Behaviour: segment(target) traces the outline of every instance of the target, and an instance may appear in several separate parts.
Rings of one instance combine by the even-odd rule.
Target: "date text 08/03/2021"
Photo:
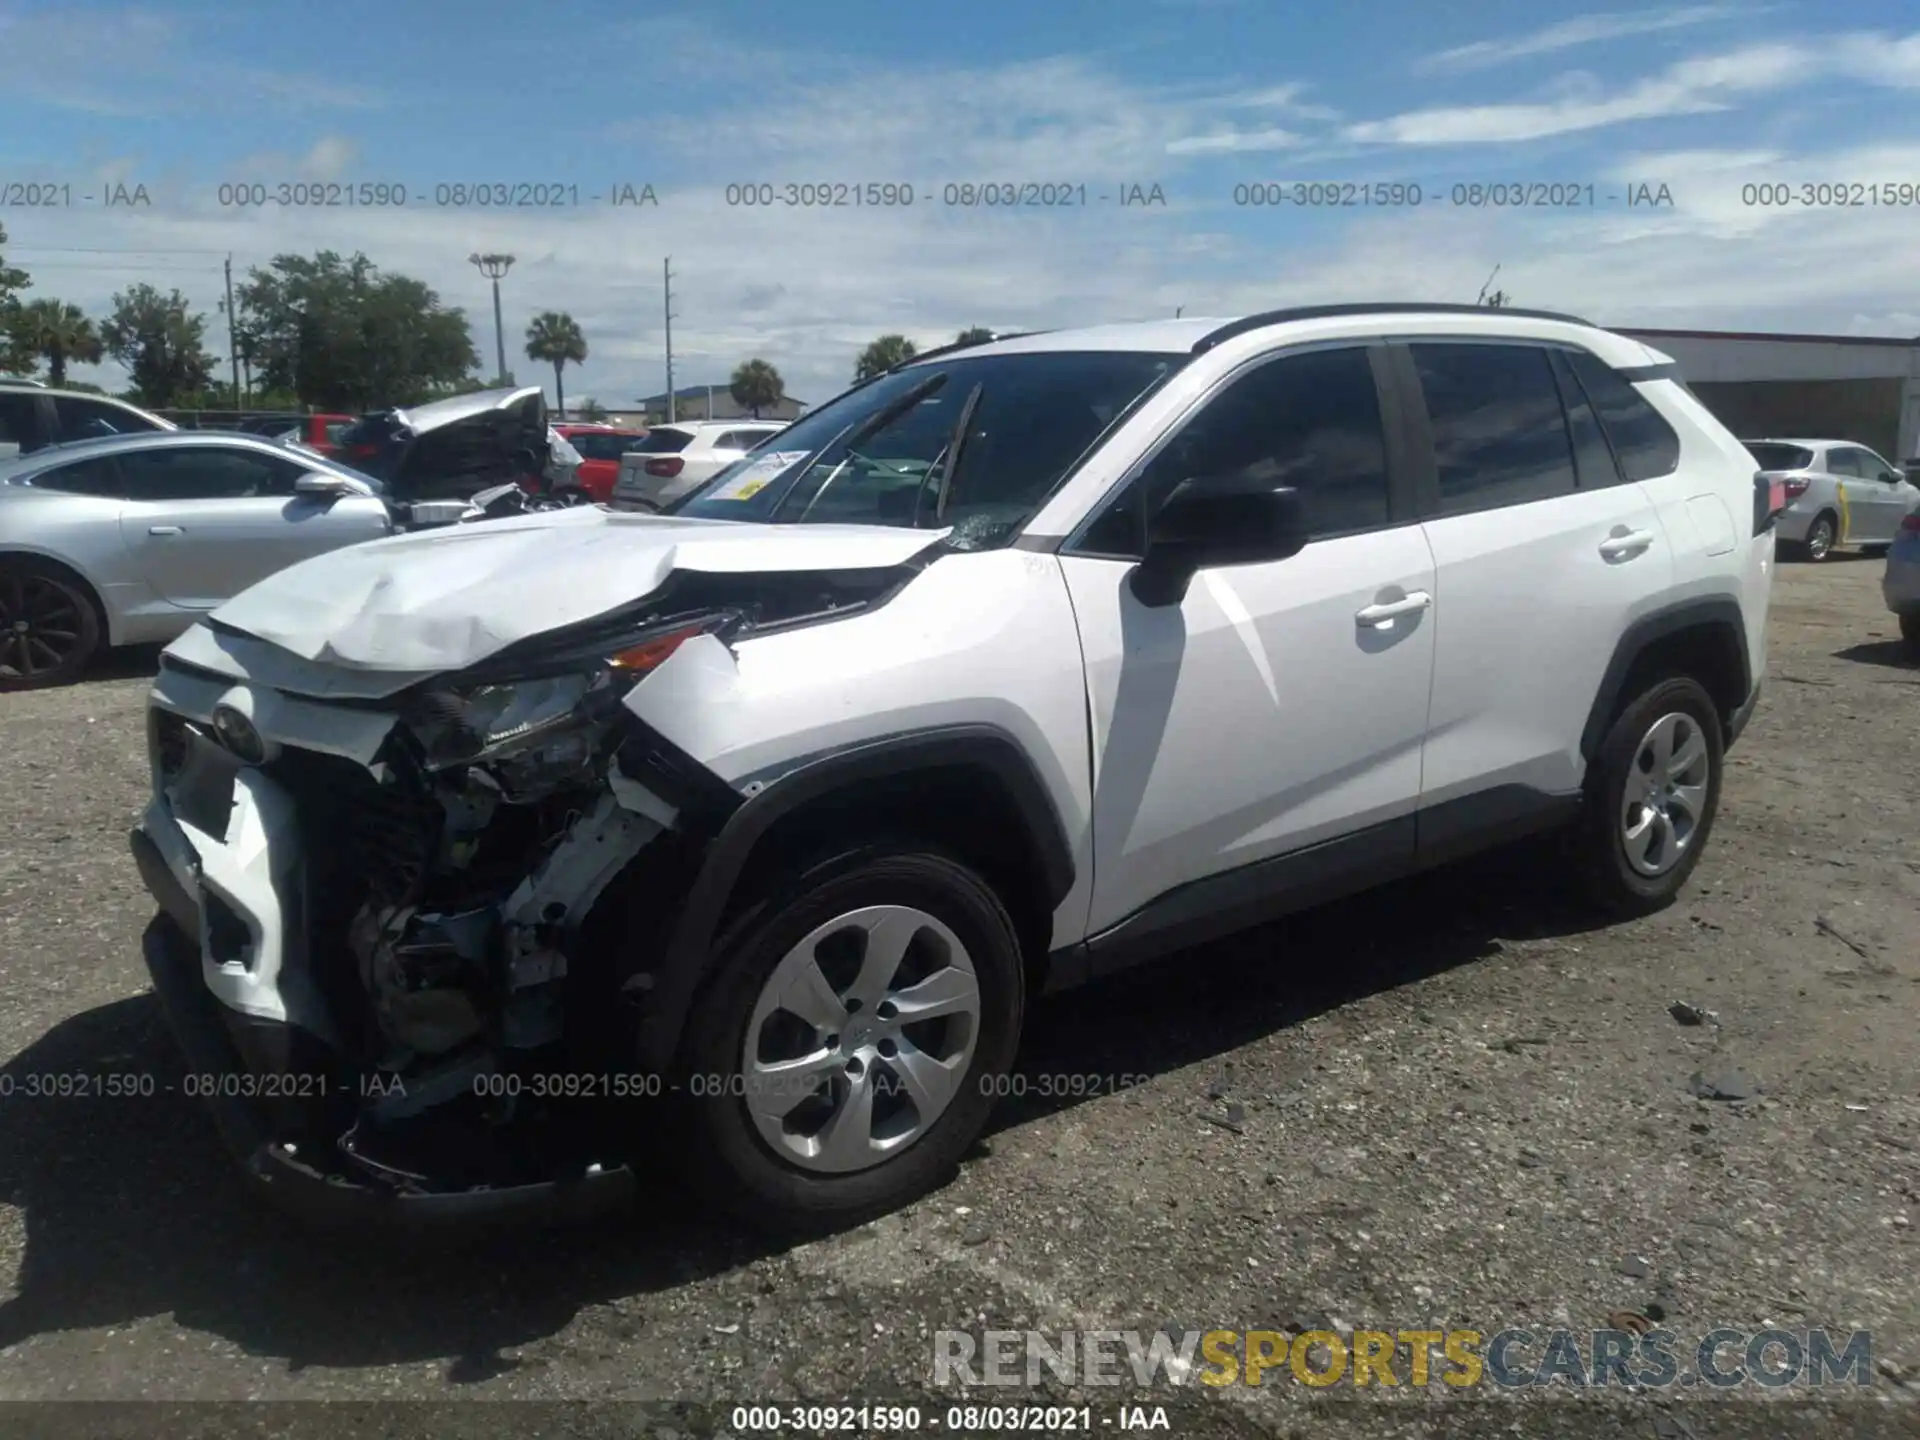
[[[1108,1407],[1006,1404],[954,1404],[943,1408],[908,1404],[855,1403],[851,1404],[735,1405],[730,1414],[731,1429],[737,1434],[869,1434],[930,1432],[967,1434],[983,1432],[1045,1435],[1082,1434],[1105,1430],[1172,1430],[1165,1407],[1149,1404],[1121,1404]]]

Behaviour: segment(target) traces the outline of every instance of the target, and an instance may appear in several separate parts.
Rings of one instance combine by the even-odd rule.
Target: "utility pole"
[[[499,283],[517,258],[508,254],[489,253],[469,255],[469,260],[485,276],[491,280],[496,323],[497,372],[496,383],[502,385],[506,384],[507,369],[504,354],[504,334]]]
[[[671,326],[674,317],[672,307],[672,275],[669,256],[663,260],[663,297],[665,324],[665,345],[667,408],[667,422],[672,423],[676,418],[676,405]]]
[[[237,347],[235,337],[235,313],[232,280],[232,262],[230,253],[226,257],[225,270],[226,309],[229,328],[229,346],[235,409],[239,410],[242,405]]]

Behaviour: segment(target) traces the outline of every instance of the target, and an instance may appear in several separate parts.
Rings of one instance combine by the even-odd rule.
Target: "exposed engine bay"
[[[898,569],[727,576],[681,572],[649,600],[507,649],[464,672],[424,681],[378,703],[268,694],[168,656],[155,690],[153,752],[158,797],[142,831],[165,841],[159,809],[186,839],[199,892],[193,921],[213,986],[250,977],[272,982],[297,1040],[244,1063],[325,1073],[325,1085],[283,1086],[276,1131],[317,1170],[405,1192],[513,1185],[612,1160],[619,1138],[607,1134],[607,1112],[662,1097],[662,1077],[637,1073],[631,1036],[665,932],[706,840],[741,796],[704,771],[692,777],[623,701],[685,643],[704,636],[729,647],[751,635],[835,618],[869,606],[902,581]],[[269,841],[256,868],[272,885],[249,891],[216,875],[215,839],[244,852],[250,826],[267,835],[273,810],[290,811],[297,840]],[[378,740],[359,755],[326,752],[307,731],[347,715]]]

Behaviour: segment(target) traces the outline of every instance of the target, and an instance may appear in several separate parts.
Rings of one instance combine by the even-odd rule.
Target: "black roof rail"
[[[983,340],[958,340],[914,355],[890,369],[897,370],[924,360],[960,350],[1011,339],[1051,332],[1044,331],[1016,332],[996,333]]]
[[[1350,303],[1286,308],[1247,316],[1230,322],[1206,334],[1191,347],[1191,353],[1197,355],[1238,336],[1260,329],[1291,322],[1376,314],[1436,313],[1441,314],[1492,314],[1557,321],[1585,326],[1592,323],[1580,317],[1552,311],[1455,303],[1397,303]]]

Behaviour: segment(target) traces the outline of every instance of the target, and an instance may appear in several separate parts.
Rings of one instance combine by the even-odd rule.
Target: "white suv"
[[[1746,452],[1646,346],[1562,315],[1440,306],[1344,306],[1022,336],[921,358],[854,388],[660,516],[584,508],[372,542],[291,567],[241,595],[167,649],[152,697],[153,794],[133,847],[161,909],[145,956],[196,1071],[237,1067],[254,1078],[210,1091],[248,1174],[287,1203],[368,1219],[591,1210],[628,1196],[638,1155],[768,1226],[833,1226],[903,1203],[948,1175],[1005,1089],[1028,999],[1518,836],[1556,831],[1594,899],[1626,915],[1668,903],[1708,843],[1724,759],[1758,698],[1779,499]]]
[[[610,501],[616,508],[660,510],[694,490],[786,426],[781,422],[718,421],[714,422],[680,422],[650,427],[645,437],[624,454]]]

